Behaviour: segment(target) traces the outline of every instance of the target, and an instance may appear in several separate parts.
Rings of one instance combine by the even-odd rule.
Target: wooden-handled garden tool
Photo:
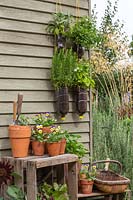
[[[18,124],[20,113],[21,115],[22,103],[23,99],[23,95],[22,94],[18,94],[17,108],[17,115],[16,124]]]
[[[17,106],[17,102],[15,100],[13,103],[13,124],[16,124],[16,118]]]

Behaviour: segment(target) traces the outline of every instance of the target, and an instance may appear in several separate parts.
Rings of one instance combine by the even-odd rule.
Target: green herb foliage
[[[53,14],[53,20],[51,21],[49,21],[49,23],[47,27],[47,31],[52,34],[56,36],[57,35],[61,34],[62,35],[66,35],[66,32],[68,32],[70,28],[70,25],[72,17],[68,15],[66,15],[63,13],[59,13],[61,12]]]
[[[59,88],[66,86],[71,86],[72,84],[73,79],[72,74],[73,71],[72,70],[76,65],[77,59],[76,55],[73,53],[71,49],[63,50],[65,49],[60,49],[58,52],[57,48],[54,53],[53,59],[52,62],[51,74],[51,78],[53,85],[56,89]]]

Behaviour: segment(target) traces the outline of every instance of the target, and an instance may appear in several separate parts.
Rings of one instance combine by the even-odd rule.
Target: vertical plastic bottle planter
[[[65,118],[65,116],[69,111],[69,99],[68,88],[66,87],[61,87],[63,88],[59,88],[56,92],[56,101],[57,111],[61,116],[61,118]]]
[[[76,110],[79,115],[79,116],[81,119],[83,115],[87,110],[87,97],[88,93],[87,90],[80,87],[77,87],[75,90],[75,96]]]

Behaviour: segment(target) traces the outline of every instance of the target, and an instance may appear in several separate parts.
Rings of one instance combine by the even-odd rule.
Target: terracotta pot
[[[28,155],[28,151],[30,142],[31,132],[31,127],[29,126],[24,126],[14,125],[10,125],[8,129],[9,133],[10,143],[11,141],[11,146],[13,157],[26,157]]]
[[[47,143],[47,148],[49,156],[55,156],[59,155],[60,151],[60,142],[56,142],[52,143]]]
[[[51,133],[52,132],[50,128],[51,127],[43,127],[42,129],[43,133]]]
[[[93,185],[94,182],[93,181],[89,181],[86,179],[82,179],[80,180],[80,184],[81,192],[84,194],[88,194],[92,193]]]
[[[34,141],[36,140],[32,141],[32,146],[33,154],[37,156],[41,156],[44,155],[45,151],[45,143],[44,142]]]
[[[66,139],[62,139],[60,143],[60,153],[59,154],[61,155],[65,153],[66,143]]]

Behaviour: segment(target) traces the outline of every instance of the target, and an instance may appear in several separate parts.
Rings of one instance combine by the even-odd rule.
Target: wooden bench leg
[[[77,196],[78,192],[78,180],[77,167],[77,163],[75,162],[71,162],[73,163],[69,163],[68,166],[68,191],[70,196],[70,200],[78,200]]]
[[[113,195],[108,195],[110,196],[106,196],[105,195],[104,200],[113,200]]]

